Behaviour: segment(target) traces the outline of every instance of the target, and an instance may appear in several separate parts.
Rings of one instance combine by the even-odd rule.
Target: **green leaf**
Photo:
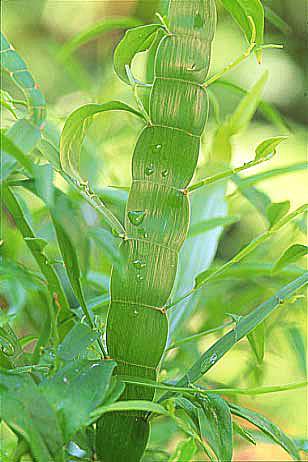
[[[279,112],[274,106],[267,102],[263,100],[261,100],[258,107],[259,112],[270,122],[274,125],[280,130],[284,132],[289,133],[290,129],[287,123]],[[222,86],[233,91],[242,95],[247,95],[248,91],[240,86],[232,82],[222,79],[214,81],[213,86],[218,85]]]
[[[265,340],[265,328],[264,323],[261,323],[258,327],[251,332],[247,337],[258,362],[260,365],[263,361],[264,356]]]
[[[162,406],[157,403],[151,401],[141,400],[130,400],[128,401],[120,401],[106,406],[102,406],[98,408],[93,412],[92,411],[91,417],[93,421],[97,420],[100,416],[106,413],[112,412],[127,411],[144,411],[162,415],[168,416],[169,414],[167,410]]]
[[[98,332],[93,331],[90,327],[82,323],[78,323],[72,328],[66,336],[63,341],[58,347],[58,351],[57,353],[60,359],[64,361],[72,361],[77,358],[85,357],[87,353],[87,349],[99,336]]]
[[[181,386],[195,382],[218,362],[236,343],[249,334],[258,326],[280,306],[289,299],[300,289],[306,285],[308,281],[308,272],[306,272],[278,291],[277,293],[241,319],[234,329],[230,331],[213,344],[191,367],[182,379],[179,380],[176,385]]]
[[[127,75],[126,66],[130,68],[133,59],[137,53],[145,51],[150,48],[155,39],[156,33],[163,26],[160,24],[151,24],[149,25],[141,26],[131,29],[126,32],[124,38],[120,42],[117,47],[114,54],[114,69],[120,79],[126,83],[131,84]]]
[[[212,218],[208,220],[202,221],[190,227],[188,235],[188,238],[194,237],[205,232],[206,231],[217,228],[218,227],[225,227],[233,224],[239,222],[240,218],[238,215],[233,216],[229,215],[231,216],[225,216]]]
[[[49,207],[53,207],[54,201],[53,173],[53,169],[51,164],[47,163],[43,165],[34,165],[34,171],[35,179],[36,191],[38,195],[45,203]]]
[[[233,431],[250,443],[254,445],[256,445],[257,444],[255,440],[249,431],[244,428],[237,423],[238,422],[233,421]]]
[[[258,47],[263,44],[264,32],[264,10],[262,4],[260,0],[221,0],[223,5],[242,29],[249,43],[251,39],[251,26],[250,22],[248,18],[250,16],[255,24],[256,32],[256,46]],[[261,60],[261,50],[256,52],[257,58],[260,63]]]
[[[251,88],[246,96],[244,96],[234,112],[227,121],[226,124],[231,135],[231,136],[237,134],[246,128],[253,116],[260,102],[261,97],[263,90],[268,78],[269,74],[267,70]]]
[[[187,439],[182,441],[178,444],[174,453],[171,457],[170,456],[169,462],[188,462],[193,461],[198,449],[196,444],[193,438],[189,438]]]
[[[138,111],[125,103],[118,101],[112,101],[102,104],[96,104],[92,103],[80,107],[70,114],[70,115],[66,120],[60,139],[60,162],[63,170],[71,177],[81,182],[85,182],[81,176],[80,171],[80,157],[81,147],[85,136],[85,132],[91,123],[95,115],[109,111],[126,111],[143,118],[143,115]]]
[[[64,458],[61,454],[64,443],[62,435],[56,414],[31,378],[27,375],[20,376],[19,374],[8,373],[0,370],[0,383],[8,390],[0,390],[1,399],[0,414],[0,418],[14,431],[25,439],[29,446],[34,458],[36,462],[45,462],[51,460],[57,462],[64,462]]]
[[[230,410],[226,402],[219,395],[208,395],[207,397],[201,398],[198,400],[202,407],[198,409],[198,417],[200,429],[202,437],[206,439],[216,456],[218,461],[227,461],[232,460],[233,447],[232,438],[232,422]]]
[[[288,35],[292,32],[292,28],[290,26],[285,20],[269,7],[269,6],[265,5],[264,8],[265,16],[266,20],[276,27],[279,31],[281,31],[284,35]]]
[[[59,246],[70,282],[74,292],[79,302],[89,324],[93,327],[93,323],[87,307],[82,288],[80,278],[81,276],[78,258],[73,245],[69,236],[57,219],[52,214],[52,219],[55,229]]]
[[[77,49],[88,42],[100,37],[103,34],[107,32],[119,29],[124,29],[136,26],[140,24],[140,22],[137,18],[127,17],[116,17],[114,18],[107,18],[91,26],[85,30],[80,32],[68,41],[61,49],[59,53],[59,57],[61,61],[64,61]]]
[[[292,457],[296,461],[300,460],[299,454],[296,447],[294,443],[280,428],[258,413],[236,405],[229,403],[230,409],[233,414],[242,418],[246,420],[254,425],[258,428],[275,442],[288,452]]]
[[[48,261],[41,249],[42,243],[41,241],[38,247],[36,239],[37,238],[28,222],[13,190],[4,183],[2,186],[2,197],[9,211],[14,217],[16,225],[26,242],[28,247],[31,252],[47,282],[50,295],[55,301],[56,299],[59,307],[60,307],[59,320],[62,321],[67,318],[71,318],[71,313],[67,298],[57,274],[52,266]],[[61,328],[61,335],[65,334],[65,329],[70,327],[68,326]]]
[[[290,325],[292,326],[288,326],[287,332],[290,340],[290,345],[296,356],[299,367],[303,375],[307,378],[307,364],[306,360],[307,356],[306,351],[306,342],[305,335],[299,327]]]
[[[290,246],[281,256],[276,263],[273,269],[273,272],[277,272],[281,270],[286,266],[290,264],[295,262],[306,255],[307,255],[308,247],[305,245],[297,244],[293,244],[295,245]]]
[[[290,201],[285,201],[283,202],[277,203],[273,203],[269,205],[266,211],[268,220],[269,220],[270,225],[270,229],[271,228],[279,222],[288,212],[290,208]]]
[[[275,154],[277,146],[283,141],[287,139],[287,136],[276,136],[278,137],[273,137],[263,141],[261,144],[260,143],[256,149],[255,161],[256,160],[260,160],[267,159],[271,157]]]
[[[45,239],[34,237],[25,237],[24,239],[29,246],[30,247],[31,247],[33,251],[42,252],[48,244],[48,243]]]
[[[32,175],[34,174],[33,170],[33,164],[31,160],[24,153],[2,130],[1,133],[1,152],[6,154],[10,156],[20,163],[21,166],[24,167],[29,174]],[[9,174],[11,169],[8,169],[6,173],[5,169],[2,173],[2,168],[1,170],[0,177],[2,182]]]
[[[79,429],[89,423],[91,413],[95,410],[96,407],[103,403],[108,390],[113,371],[116,365],[114,361],[107,360],[101,361],[74,360],[63,367],[51,378],[46,378],[40,385],[40,390],[45,396],[50,405],[58,413],[65,440],[67,443]]]
[[[261,181],[273,178],[273,177],[282,175],[307,169],[307,166],[306,162],[302,162],[294,164],[285,166],[269,170],[246,177],[241,179],[241,191]]]

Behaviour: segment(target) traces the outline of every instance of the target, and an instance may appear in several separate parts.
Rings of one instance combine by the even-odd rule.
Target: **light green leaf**
[[[225,216],[212,218],[208,220],[202,221],[190,227],[189,232],[187,238],[194,237],[204,232],[221,226],[224,227],[231,225],[235,223],[239,222],[240,218],[239,216],[233,216],[229,215],[231,216]]]
[[[189,462],[195,460],[193,459],[198,449],[196,444],[193,438],[189,438],[187,439],[182,441],[178,444],[174,453],[169,459],[169,462]]]
[[[267,5],[265,5],[264,8],[265,16],[266,20],[276,27],[279,31],[281,31],[284,35],[288,35],[292,32],[292,28],[291,27],[286,21]]]
[[[219,395],[208,395],[207,397],[203,397],[197,400],[201,404],[201,408],[198,408],[198,417],[200,429],[202,437],[206,439],[216,456],[218,461],[227,461],[232,460],[233,447],[232,438],[233,431],[232,430],[232,422],[230,410],[226,402]]]
[[[124,38],[120,42],[117,47],[114,54],[114,65],[115,71],[120,79],[130,85],[130,81],[127,75],[126,66],[130,68],[133,59],[137,53],[145,51],[150,48],[155,39],[156,33],[163,26],[160,24],[151,24],[149,25],[141,26],[131,29],[126,32]]]
[[[84,181],[80,173],[80,156],[81,148],[85,135],[86,130],[92,122],[94,116],[100,113],[111,111],[126,111],[143,118],[143,115],[138,111],[125,103],[118,101],[112,101],[102,104],[96,104],[92,103],[80,107],[70,114],[66,121],[61,135],[60,144],[60,162],[63,170],[71,177],[83,183]]]
[[[242,418],[253,424],[289,453],[295,461],[300,460],[299,454],[297,449],[294,443],[280,428],[258,413],[236,405],[229,403],[230,409],[233,414]]]
[[[127,17],[116,17],[114,18],[107,18],[90,27],[76,35],[67,42],[61,49],[59,53],[59,57],[61,61],[65,61],[74,51],[83,45],[99,37],[103,34],[107,32],[119,29],[124,29],[137,26],[141,23],[137,18]]]
[[[290,345],[296,356],[297,361],[300,369],[304,377],[307,377],[307,353],[305,333],[299,327],[295,325],[288,326],[287,331],[290,341]]]
[[[182,386],[196,381],[217,363],[236,343],[249,334],[267,318],[276,309],[293,296],[298,290],[306,285],[308,281],[308,272],[306,272],[278,291],[275,295],[264,302],[255,309],[241,319],[234,329],[230,331],[213,344],[191,367],[182,379],[177,382],[176,386]]]
[[[283,218],[288,212],[290,208],[290,201],[285,201],[283,202],[277,203],[273,203],[269,205],[266,211],[268,220],[269,220],[270,226],[271,228],[279,222],[281,218]]]
[[[256,445],[257,444],[255,440],[249,431],[244,428],[237,423],[238,422],[233,421],[233,431],[250,443],[254,445]]]
[[[226,124],[231,135],[235,135],[246,128],[254,114],[260,102],[261,97],[263,90],[268,78],[269,74],[267,70],[260,78],[252,87],[249,91],[247,95],[243,97],[241,101],[235,111],[228,120]]]
[[[273,272],[277,272],[279,271],[289,264],[296,262],[297,260],[306,255],[307,255],[308,247],[305,245],[297,244],[293,244],[295,245],[290,246],[281,256],[276,263],[273,269]]]
[[[264,323],[261,323],[258,327],[251,332],[247,337],[258,362],[260,365],[263,361],[264,356],[265,340],[265,328]]]
[[[273,137],[263,141],[261,144],[260,143],[256,149],[255,161],[256,160],[266,159],[270,157],[271,157],[275,154],[277,146],[283,141],[287,139],[287,136],[279,136],[277,137]]]
[[[264,10],[262,4],[260,0],[221,0],[223,5],[242,29],[249,43],[251,39],[251,26],[250,22],[248,18],[250,16],[255,24],[256,32],[256,42],[257,48],[263,44],[264,32]],[[261,60],[261,50],[256,52],[257,58],[260,63]]]

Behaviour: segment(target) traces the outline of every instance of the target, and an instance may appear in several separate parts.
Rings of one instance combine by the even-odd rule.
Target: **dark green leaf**
[[[65,462],[61,454],[64,443],[62,435],[56,415],[45,398],[30,377],[26,375],[22,376],[15,374],[2,371],[0,373],[0,381],[8,391],[0,391],[1,397],[0,416],[17,434],[22,436],[27,442],[34,457],[37,462],[45,462],[51,460],[58,462]]]
[[[72,328],[66,336],[63,341],[58,347],[58,354],[59,358],[65,361],[71,361],[77,358],[86,357],[87,349],[99,336],[98,332],[93,331],[90,327],[82,323],[78,323]]]
[[[58,414],[66,443],[81,428],[89,423],[90,415],[99,405],[103,403],[108,390],[113,371],[116,365],[114,361],[106,360],[101,362],[97,362],[82,360],[77,360],[70,362],[57,372],[52,378],[44,380],[40,385],[40,389],[52,407]]]

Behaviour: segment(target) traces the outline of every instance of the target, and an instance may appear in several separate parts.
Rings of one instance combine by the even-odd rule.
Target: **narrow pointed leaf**
[[[69,40],[61,49],[59,53],[59,57],[61,61],[65,61],[70,55],[80,47],[85,44],[93,40],[98,38],[107,32],[120,29],[124,29],[136,26],[141,23],[137,18],[127,17],[116,17],[114,18],[107,18],[91,26],[85,30],[80,32]]]
[[[156,33],[163,26],[160,24],[151,24],[149,25],[141,26],[131,29],[126,32],[124,38],[120,42],[117,47],[114,54],[114,69],[120,79],[129,85],[130,83],[126,70],[126,65],[130,68],[133,59],[137,53],[146,51],[152,44],[155,39]]]
[[[80,173],[80,156],[81,148],[87,129],[91,123],[95,115],[109,111],[123,111],[128,112],[143,118],[143,115],[138,111],[125,103],[118,101],[111,101],[101,104],[97,104],[91,103],[80,107],[70,114],[66,121],[61,135],[60,144],[60,161],[62,169],[71,177],[81,182],[85,182]]]
[[[187,439],[182,441],[178,444],[174,453],[169,460],[169,462],[189,462],[194,460],[194,457],[198,449],[196,444],[193,438],[192,438]]]
[[[265,328],[264,323],[261,323],[258,327],[251,332],[247,337],[258,362],[260,365],[263,361],[264,356],[265,340]]]
[[[202,437],[206,439],[216,456],[218,461],[227,461],[232,460],[233,447],[232,438],[233,431],[232,430],[232,422],[230,410],[226,402],[219,395],[208,395],[208,396],[199,400],[202,408],[198,408],[198,417],[200,429]]]
[[[258,413],[239,406],[234,404],[229,403],[231,413],[242,418],[246,420],[257,427],[279,445],[289,453],[295,461],[300,460],[299,454],[295,444],[278,426],[271,422],[266,418]]]

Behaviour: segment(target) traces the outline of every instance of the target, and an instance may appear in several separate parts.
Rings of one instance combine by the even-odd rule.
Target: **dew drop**
[[[162,147],[162,145],[160,144],[158,144],[155,146],[156,150],[160,150]]]
[[[148,235],[143,227],[138,229],[138,234],[141,236],[139,237],[147,238],[148,236]]]
[[[133,264],[136,269],[141,269],[145,267],[146,265],[146,263],[139,259],[137,259],[133,261]]]
[[[167,177],[168,173],[169,173],[167,169],[166,169],[164,170],[163,170],[161,174],[162,174],[163,177]]]
[[[134,309],[136,310],[133,311],[134,315],[138,315],[139,314],[138,310]]]
[[[148,176],[152,175],[154,172],[154,168],[153,164],[151,164],[145,168],[145,174]]]
[[[65,378],[64,376],[63,381],[65,384],[68,384],[68,380],[66,376]]]
[[[210,358],[210,363],[211,365],[215,364],[216,360],[217,362],[218,357],[216,353],[213,353]]]
[[[143,281],[144,277],[142,275],[138,273],[136,277],[138,279],[136,280],[140,282]]]
[[[143,221],[145,216],[145,211],[141,211],[135,210],[137,211],[128,211],[128,217],[131,223],[136,226],[140,225]]]

